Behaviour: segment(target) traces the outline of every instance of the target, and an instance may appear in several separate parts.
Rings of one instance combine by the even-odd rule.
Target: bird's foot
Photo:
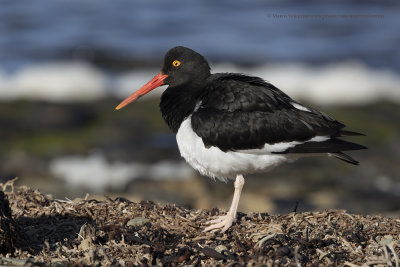
[[[207,232],[216,229],[221,229],[221,231],[222,233],[226,231],[232,224],[236,219],[234,215],[233,215],[228,212],[228,214],[223,216],[219,216],[218,218],[206,222],[207,226],[209,224],[211,225],[207,227],[203,230],[203,232]]]

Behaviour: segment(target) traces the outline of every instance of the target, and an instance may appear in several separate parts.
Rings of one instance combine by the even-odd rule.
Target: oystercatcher
[[[188,48],[180,46],[170,49],[166,54],[161,72],[145,85],[119,104],[116,109],[120,109],[159,86],[168,85],[161,97],[160,107],[163,118],[176,136],[181,156],[194,168],[204,175],[224,181],[235,178],[233,201],[226,215],[210,221],[204,231],[219,229],[223,232],[227,230],[235,220],[241,191],[245,182],[243,174],[266,171],[279,164],[308,155],[329,155],[349,163],[357,165],[357,161],[341,151],[365,149],[364,146],[339,139],[340,137],[362,135],[358,133],[344,130],[345,125],[321,112],[301,104],[292,99],[273,85],[260,78],[236,73],[221,73],[211,74],[209,64],[203,56]]]

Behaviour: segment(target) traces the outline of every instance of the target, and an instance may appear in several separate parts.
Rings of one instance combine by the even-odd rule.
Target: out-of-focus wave
[[[100,193],[108,190],[121,191],[126,187],[128,183],[136,179],[143,178],[155,180],[162,180],[171,179],[175,180],[190,179],[193,175],[193,170],[187,164],[182,161],[162,161],[153,164],[149,164],[130,162],[132,163],[118,161],[114,162],[109,162],[101,153],[95,153],[86,157],[82,156],[67,156],[54,159],[49,163],[49,168],[50,172],[60,179],[65,181],[68,186],[75,187],[82,187],[86,188],[92,192]]]
[[[53,102],[63,102],[78,101],[95,100],[106,96],[107,79],[104,73],[89,64],[82,62],[53,62],[34,65],[30,65],[13,73],[8,73],[0,70],[0,100],[30,99],[33,100],[43,100]]]
[[[336,63],[317,67],[298,63],[279,63],[269,64],[252,67],[247,67],[226,63],[220,63],[212,66],[213,72],[238,72],[258,76],[270,82],[294,98],[320,104],[363,104],[383,100],[388,100],[394,102],[400,102],[400,76],[392,70],[386,69],[374,69],[356,61],[344,61]],[[0,70],[0,101],[7,101],[19,99],[26,99],[56,102],[90,101],[106,97],[124,98],[139,88],[160,71],[156,69],[135,71],[110,74],[84,62],[63,62],[32,65],[11,73]],[[151,93],[147,97],[157,97],[164,89],[160,88]]]
[[[372,69],[361,63],[356,61],[345,61],[318,67],[295,63],[289,64],[274,64],[250,68],[242,68],[231,65],[219,65],[214,68],[214,71],[219,72],[227,71],[240,72],[261,77],[270,82],[295,99],[304,100],[315,103],[322,104],[364,104],[382,100],[386,100],[400,102],[400,76],[396,73],[387,69]]]

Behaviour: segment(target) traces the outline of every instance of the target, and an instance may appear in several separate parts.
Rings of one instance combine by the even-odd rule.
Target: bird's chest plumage
[[[179,86],[181,87],[172,88],[168,87],[166,91],[165,90],[161,97],[160,108],[163,117],[165,121],[173,132],[176,134],[183,120],[189,116],[195,109],[198,102],[197,96],[201,90],[195,86]]]
[[[191,124],[191,115],[180,124],[176,138],[181,155],[192,167],[204,175],[221,180],[234,179],[238,174],[242,174],[266,171],[271,168],[289,159],[286,155],[282,155],[266,153],[253,153],[250,151],[243,152],[237,151],[230,151],[224,152],[215,146],[205,147],[205,146],[202,140],[193,130]]]

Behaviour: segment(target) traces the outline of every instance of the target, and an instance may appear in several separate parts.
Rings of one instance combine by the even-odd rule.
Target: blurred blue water
[[[314,63],[336,61],[349,58],[358,59],[373,67],[387,67],[400,72],[400,30],[399,1],[320,1],[312,0],[299,2],[294,0],[254,1],[227,0],[223,1],[192,1],[176,0],[130,1],[80,0],[48,1],[9,0],[0,2],[0,67],[12,70],[24,65],[41,61],[74,58],[74,52],[101,51],[120,58],[158,60],[171,46],[182,45],[190,47],[206,55],[208,59],[215,61],[233,61],[237,63],[261,63],[267,61],[299,61]],[[291,18],[284,15],[320,15],[325,17]],[[341,15],[361,15],[366,17],[341,18]]]

